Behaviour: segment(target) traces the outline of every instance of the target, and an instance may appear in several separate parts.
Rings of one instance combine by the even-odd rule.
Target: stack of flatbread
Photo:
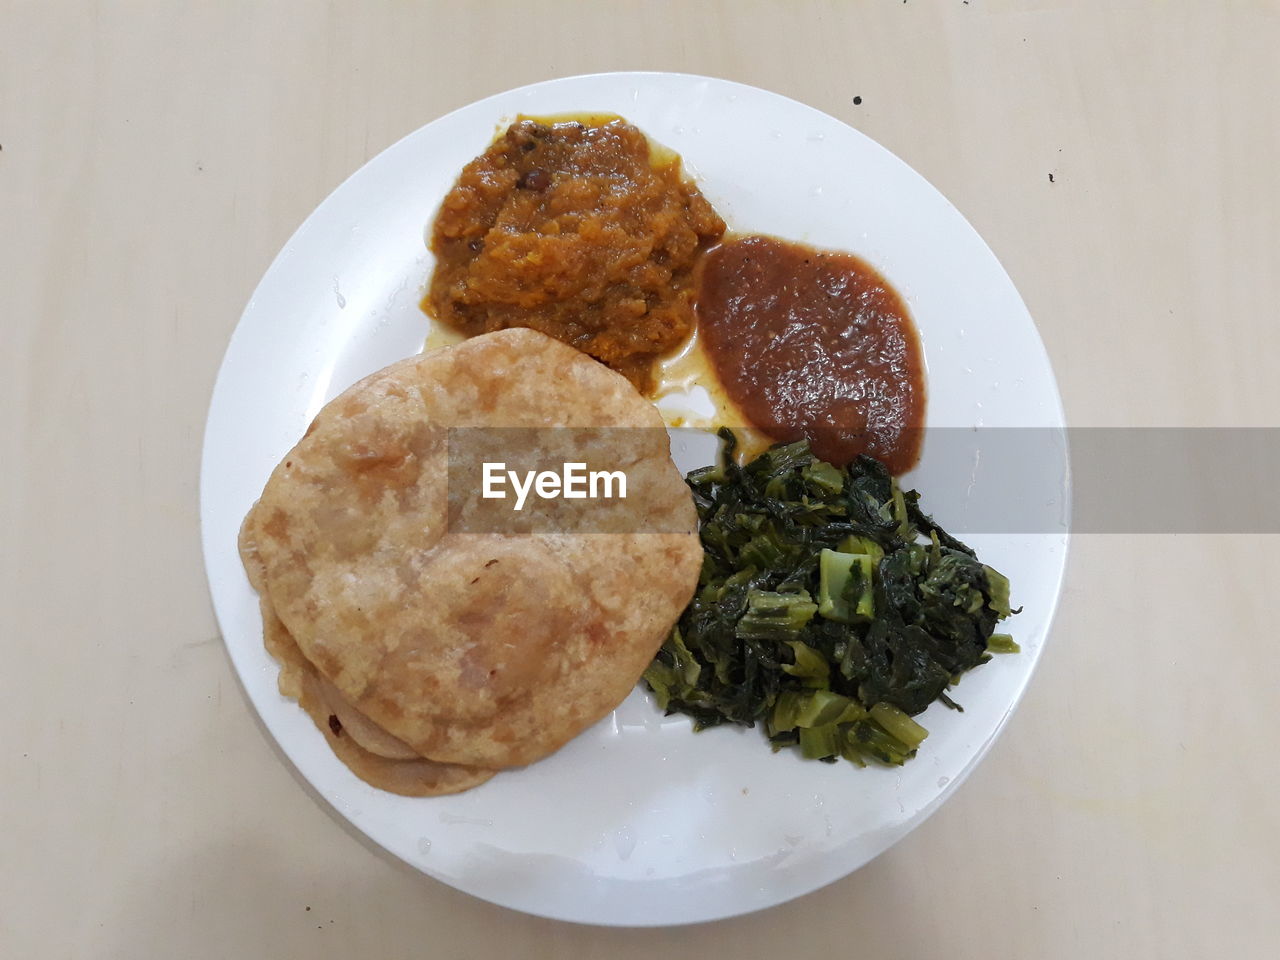
[[[692,498],[673,462],[659,413],[624,378],[568,346],[531,330],[510,329],[406,359],[359,382],[326,406],[272,474],[241,531],[241,552],[251,583],[260,594],[266,647],[280,664],[279,689],[306,709],[339,758],[367,783],[400,794],[421,796],[464,791],[503,769],[526,765],[549,754],[610,712],[633,688],[696,588],[702,554]],[[596,457],[614,436],[612,458],[628,478],[626,509],[632,521],[601,533],[556,526],[524,532],[476,532],[455,521],[479,491],[450,491],[449,429],[595,428]]]

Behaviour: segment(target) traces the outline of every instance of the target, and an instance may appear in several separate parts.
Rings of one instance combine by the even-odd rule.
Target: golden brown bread
[[[251,580],[280,622],[272,652],[282,663],[282,685],[295,652],[302,662],[287,694],[302,700],[343,760],[372,782],[366,763],[412,764],[414,755],[457,767],[447,785],[544,757],[606,714],[631,690],[695,589],[701,558],[693,500],[672,461],[660,415],[624,378],[569,347],[533,331],[513,328],[401,361],[363,380],[327,405],[273,473],[243,528],[242,551]],[[629,477],[621,532],[467,533],[448,528],[448,428],[457,427],[611,427],[648,429],[604,431],[595,442]],[[562,434],[551,434],[542,453],[551,460],[567,453]],[[334,736],[327,721],[332,713],[348,735]]]
[[[265,644],[281,666],[279,685],[282,693],[298,701],[339,758],[360,778],[375,787],[406,796],[432,796],[460,792],[489,780],[497,771],[436,762],[418,756],[351,707],[302,655],[267,600],[262,602]]]

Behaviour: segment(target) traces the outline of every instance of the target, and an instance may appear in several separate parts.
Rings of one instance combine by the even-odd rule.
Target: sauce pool
[[[809,439],[816,456],[842,466],[864,452],[880,459],[895,476],[911,469],[919,458],[925,406],[925,384],[919,340],[903,301],[889,283],[866,262],[850,254],[818,249],[765,236],[743,236],[726,241],[705,253],[696,276],[699,335],[725,392],[755,428],[782,442]]]

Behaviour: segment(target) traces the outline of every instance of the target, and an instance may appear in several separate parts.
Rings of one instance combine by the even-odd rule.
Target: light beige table
[[[299,782],[254,719],[216,634],[199,553],[196,467],[207,400],[226,341],[256,280],[300,220],[348,173],[406,132],[474,98],[537,79],[600,70],[646,68],[710,73],[775,89],[843,118],[898,153],[950,197],[1001,257],[1040,324],[1074,425],[1256,425],[1277,423],[1280,273],[1280,101],[1275,97],[1280,8],[1275,2],[880,2],[412,3],[89,3],[0,1],[0,612],[0,958],[411,957],[609,958],[836,956],[889,958],[1272,957],[1280,954],[1277,537],[1079,537],[1055,634],[1016,720],[977,773],[931,821],[864,870],[813,895],[756,916],[682,930],[614,931],[562,925],[493,908],[420,876],[354,838]]]

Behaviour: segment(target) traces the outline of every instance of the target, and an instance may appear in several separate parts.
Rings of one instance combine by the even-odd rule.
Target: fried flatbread
[[[377,747],[384,762],[413,763],[387,753],[408,752],[441,763],[488,770],[530,763],[552,752],[614,708],[630,692],[695,589],[702,556],[692,498],[672,461],[660,414],[624,378],[571,348],[532,330],[512,328],[398,362],[362,381],[328,404],[273,473],[247,521],[241,549],[251,578],[316,678],[313,690],[301,681],[299,699],[325,703],[323,684],[372,728],[353,722],[353,736],[329,737],[341,757],[356,769],[342,749]],[[622,532],[464,533],[448,527],[448,432],[450,427],[581,427],[640,428],[604,434],[618,445],[612,456],[630,481],[626,505],[634,524]]]
[[[454,793],[469,789],[491,778],[496,771],[438,762],[423,758],[361,714],[341,697],[340,693],[325,680],[303,656],[267,601],[263,601],[264,637],[268,649],[281,665],[279,685],[282,692],[299,702],[321,732],[337,756],[361,779],[380,789],[407,796],[430,796]]]
[[[277,615],[263,587],[264,567],[257,553],[257,536],[251,513],[241,532],[241,552],[251,584],[259,590],[265,647],[281,667],[277,682],[281,694],[295,700],[311,718],[337,756],[361,779],[377,788],[408,796],[433,796],[461,792],[492,778],[495,771],[427,760],[356,710],[306,659]]]

